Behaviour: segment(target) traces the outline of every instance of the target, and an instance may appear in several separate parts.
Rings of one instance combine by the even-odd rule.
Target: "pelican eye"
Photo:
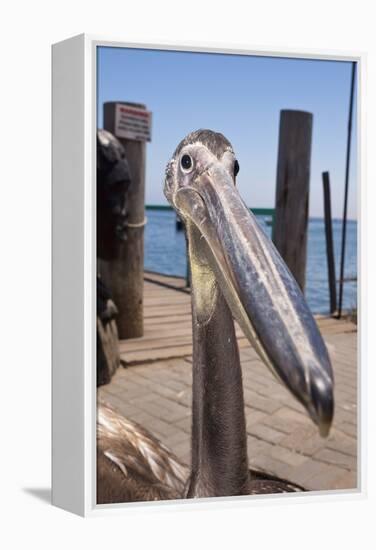
[[[184,154],[181,158],[180,162],[181,166],[184,171],[188,171],[192,169],[193,163],[191,156],[187,154]]]
[[[234,177],[236,177],[238,173],[240,168],[239,165],[238,161],[236,160],[235,159],[234,166]]]

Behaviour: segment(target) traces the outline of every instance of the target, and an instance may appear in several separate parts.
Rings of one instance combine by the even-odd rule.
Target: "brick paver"
[[[320,490],[356,488],[357,484],[357,368],[356,347],[357,335],[355,331],[346,334],[336,333],[325,335],[335,374],[335,393],[336,405],[334,422],[329,438],[321,438],[302,406],[276,381],[251,348],[247,347],[241,350],[247,425],[249,464],[253,466],[304,485],[307,489]],[[147,363],[126,368],[120,367],[109,385],[99,388],[98,393],[101,398],[111,404],[124,415],[141,424],[155,435],[186,463],[190,463],[190,450],[192,357],[188,357]]]

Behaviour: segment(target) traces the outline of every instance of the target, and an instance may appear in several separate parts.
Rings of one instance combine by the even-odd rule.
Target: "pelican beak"
[[[313,421],[318,425],[321,435],[327,436],[333,417],[334,404],[333,391],[333,373],[327,350],[317,326],[300,289],[278,252],[242,200],[229,173],[220,161],[215,161],[195,179],[194,186],[181,187],[174,192],[173,203],[179,212],[199,229],[210,251],[208,260],[233,315],[261,358],[274,374],[306,408]]]

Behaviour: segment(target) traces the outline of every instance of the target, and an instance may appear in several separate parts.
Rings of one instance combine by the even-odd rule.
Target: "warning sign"
[[[115,115],[115,133],[116,137],[140,141],[151,141],[151,124],[152,112],[139,108],[122,104],[116,104]]]

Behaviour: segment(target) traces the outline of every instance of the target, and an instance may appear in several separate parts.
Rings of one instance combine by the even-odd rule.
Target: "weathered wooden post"
[[[117,137],[124,147],[132,179],[132,183],[128,192],[128,201],[127,205],[128,217],[127,240],[119,246],[119,252],[117,258],[110,262],[103,262],[102,271],[102,277],[111,290],[114,300],[119,311],[117,322],[119,335],[121,339],[143,336],[143,285],[144,255],[145,197],[146,142],[151,140],[151,112],[146,110],[145,105],[126,102],[105,102],[104,107],[104,129],[109,131]]]
[[[313,117],[311,113],[292,110],[282,110],[280,116],[279,139],[275,211],[275,218],[273,228],[273,241],[303,291],[305,287],[305,281],[307,246],[308,211],[309,203],[309,190],[311,147]]]

